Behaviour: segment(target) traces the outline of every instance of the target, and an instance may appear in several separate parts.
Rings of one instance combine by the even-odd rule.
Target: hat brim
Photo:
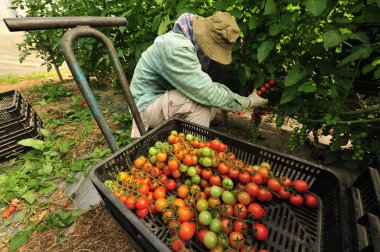
[[[214,41],[210,33],[206,23],[206,18],[199,16],[195,16],[193,20],[193,32],[195,39],[199,46],[206,55],[211,59],[221,64],[227,65],[231,63],[232,59],[232,44],[221,44]]]

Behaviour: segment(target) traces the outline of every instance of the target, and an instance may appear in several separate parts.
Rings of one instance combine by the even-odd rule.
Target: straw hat
[[[230,14],[226,12],[221,12],[219,11],[211,16],[206,18],[199,16],[195,16],[193,20],[193,31],[195,39],[199,46],[208,57],[213,60],[217,62],[225,65],[231,63],[232,59],[232,48],[234,44],[240,35],[240,31],[239,27],[234,19]]]

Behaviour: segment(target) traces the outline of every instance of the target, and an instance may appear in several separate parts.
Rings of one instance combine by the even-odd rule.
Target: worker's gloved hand
[[[249,108],[255,108],[266,105],[268,103],[268,99],[261,98],[257,93],[257,91],[255,88],[253,91],[248,97],[250,99],[250,103]]]

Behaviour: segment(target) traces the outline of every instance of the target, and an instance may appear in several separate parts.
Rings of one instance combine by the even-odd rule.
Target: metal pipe
[[[73,28],[79,26],[103,27],[116,26],[123,26],[127,25],[127,21],[125,17],[75,17],[36,17],[14,18],[4,18],[4,21],[10,32],[19,31],[44,30],[47,29],[56,29]]]
[[[99,108],[86,79],[81,69],[80,68],[73,51],[73,44],[77,39],[85,37],[91,37],[101,41],[106,48],[114,67],[117,78],[120,84],[132,114],[135,120],[141,135],[145,135],[146,133],[142,120],[132,95],[125,75],[115,49],[112,44],[112,43],[104,34],[97,30],[90,27],[79,27],[68,30],[61,39],[61,46],[64,56],[69,67],[96,121],[113,153],[118,149],[117,144],[112,133],[107,124],[102,113]]]

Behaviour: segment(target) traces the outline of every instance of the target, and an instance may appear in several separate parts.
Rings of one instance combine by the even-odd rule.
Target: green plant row
[[[380,148],[379,129],[379,101],[378,90],[380,74],[380,55],[379,26],[380,0],[344,0],[340,1],[316,0],[262,0],[258,1],[238,0],[189,0],[107,1],[99,0],[75,2],[66,0],[46,1],[39,1],[14,0],[14,6],[27,8],[28,16],[125,16],[129,26],[101,29],[113,42],[121,60],[128,79],[131,79],[135,65],[141,54],[153,41],[155,37],[169,31],[178,16],[184,12],[190,12],[204,16],[208,16],[218,10],[230,12],[236,19],[241,29],[242,42],[235,45],[233,65],[226,67],[212,66],[210,71],[215,80],[226,84],[235,92],[246,95],[254,88],[260,88],[270,79],[275,79],[277,83],[265,94],[271,100],[267,110],[277,116],[277,126],[281,126],[287,117],[295,118],[300,124],[300,129],[293,132],[289,148],[294,149],[305,143],[307,134],[313,133],[315,140],[321,135],[332,134],[331,143],[326,151],[325,159],[327,163],[338,162],[352,168],[364,165],[372,158]],[[60,50],[60,40],[64,30],[47,30],[49,31],[28,32],[24,41],[20,46],[25,56],[35,49],[45,60],[48,65],[63,63],[63,57]],[[105,77],[112,76],[107,56],[101,45],[89,39],[82,39],[76,51],[81,65],[87,76],[95,76],[98,81],[103,82]],[[252,127],[258,127],[257,123],[252,123]],[[340,146],[348,146],[344,150]]]

